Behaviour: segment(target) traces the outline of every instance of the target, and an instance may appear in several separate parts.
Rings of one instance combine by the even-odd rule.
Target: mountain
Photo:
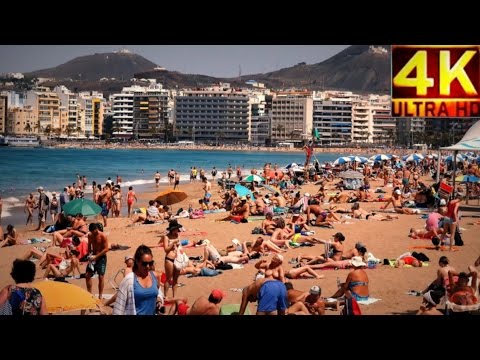
[[[244,86],[246,81],[253,80],[263,83],[270,88],[304,88],[314,90],[322,90],[326,89],[345,90],[362,93],[377,93],[381,94],[390,92],[390,46],[368,45],[353,45],[321,63],[312,64],[300,63],[294,66],[263,74],[245,75],[239,78],[217,78],[209,76],[194,74],[184,74],[174,71],[169,71],[160,67],[139,55],[124,51],[113,53],[95,54],[76,58],[66,63],[53,68],[41,70],[26,74],[27,77],[37,77],[56,78],[44,84],[47,86],[64,85],[75,91],[96,90],[106,93],[117,92],[125,86],[130,86],[130,78],[143,79],[155,79],[166,88],[200,87],[222,82],[229,82],[235,87]],[[108,78],[108,81],[98,81],[103,78]],[[146,82],[139,82],[138,85],[146,85]]]
[[[25,74],[28,77],[33,77],[54,78],[58,80],[67,79],[85,81],[95,81],[104,78],[115,78],[119,80],[128,80],[133,77],[135,73],[143,72],[154,69],[157,65],[141,56],[127,51],[120,51],[113,53],[106,53],[90,55],[78,57],[54,68],[40,70]]]
[[[241,78],[246,80],[250,79],[265,83],[267,87],[281,87],[286,88],[291,87],[315,89],[327,89],[348,90],[356,92],[383,93],[389,93],[391,85],[390,52],[390,46],[366,45],[353,45],[330,58],[322,62],[310,65],[303,63],[276,71],[264,74],[249,75]]]

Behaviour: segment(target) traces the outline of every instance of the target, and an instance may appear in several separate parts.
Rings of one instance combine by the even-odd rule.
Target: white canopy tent
[[[441,150],[453,150],[454,156],[453,158],[455,159],[459,151],[480,151],[480,119],[467,131],[461,140],[457,143],[448,147],[442,147]],[[453,194],[455,194],[455,183],[456,165],[456,161],[453,161],[453,169],[454,173],[453,182]]]

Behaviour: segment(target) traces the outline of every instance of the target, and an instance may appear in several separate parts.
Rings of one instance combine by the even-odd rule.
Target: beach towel
[[[226,212],[226,209],[219,209],[215,210],[206,210],[202,212],[205,214],[217,213]]]
[[[389,260],[389,264],[391,267],[395,267],[396,263],[397,260]],[[423,262],[422,265],[422,267],[426,267],[430,265],[429,264],[428,262]],[[405,265],[402,266],[405,268],[409,268],[413,267],[413,266],[405,264]],[[384,264],[385,266],[385,263]]]
[[[424,249],[433,250],[448,251],[450,250],[449,246],[438,246],[438,247],[431,245],[417,245],[415,246],[411,246],[410,249]],[[459,251],[459,250],[456,246],[452,246],[452,251]]]
[[[50,243],[51,241],[51,240],[46,238],[40,237],[42,238],[33,238],[23,241],[19,242],[19,244],[24,245],[40,243]]]
[[[357,300],[358,304],[365,305],[370,305],[377,302],[381,300],[381,299],[370,297],[366,300]]]
[[[251,216],[247,218],[248,222],[258,221],[262,221],[265,220],[265,216]]]
[[[240,304],[225,304],[221,306],[220,311],[220,315],[238,315],[240,308]],[[251,315],[250,311],[248,306],[247,305],[244,316],[245,315]]]
[[[208,232],[204,231],[184,231],[179,233],[183,236],[207,236],[208,234]]]

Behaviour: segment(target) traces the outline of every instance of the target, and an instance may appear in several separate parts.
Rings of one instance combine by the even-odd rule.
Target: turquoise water
[[[225,170],[230,163],[232,167],[240,166],[248,171],[253,167],[262,168],[265,162],[277,163],[281,168],[291,162],[303,163],[305,158],[304,154],[299,152],[295,153],[203,151],[175,150],[148,150],[130,149],[126,150],[92,149],[58,149],[40,148],[34,149],[1,147],[0,152],[0,193],[2,197],[24,195],[34,190],[40,185],[51,191],[59,191],[66,185],[76,181],[76,174],[85,175],[89,184],[94,180],[103,183],[109,176],[115,181],[117,173],[121,175],[124,184],[128,182],[138,184],[153,182],[154,173],[159,170],[162,176],[162,180],[166,180],[166,174],[171,167],[181,174],[183,180],[189,173],[190,167],[205,168],[208,175],[214,165],[220,170]],[[320,162],[333,160],[343,154],[315,154]]]
[[[220,171],[226,170],[230,163],[233,168],[241,166],[246,174],[253,166],[261,170],[266,162],[277,163],[281,168],[292,162],[301,164],[306,160],[303,152],[250,152],[171,150],[120,149],[65,149],[43,148],[18,148],[0,147],[0,195],[4,201],[4,208],[3,217],[8,216],[9,208],[23,206],[24,200],[28,193],[33,192],[37,195],[36,190],[37,186],[43,186],[47,192],[55,191],[60,192],[65,185],[76,182],[76,174],[85,175],[89,185],[94,180],[98,183],[104,183],[109,176],[115,181],[118,173],[122,178],[122,186],[133,185],[137,191],[142,191],[143,187],[154,183],[154,175],[157,170],[162,174],[161,182],[167,182],[166,174],[171,167],[180,173],[182,182],[188,180],[190,167],[205,168],[208,178],[213,165]],[[331,161],[345,154],[322,153],[314,155],[320,162]]]

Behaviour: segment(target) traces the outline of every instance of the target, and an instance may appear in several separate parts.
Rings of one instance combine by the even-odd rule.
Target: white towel
[[[376,301],[380,301],[381,299],[369,297],[368,300],[358,300],[357,302],[362,305],[368,305],[378,302]]]

